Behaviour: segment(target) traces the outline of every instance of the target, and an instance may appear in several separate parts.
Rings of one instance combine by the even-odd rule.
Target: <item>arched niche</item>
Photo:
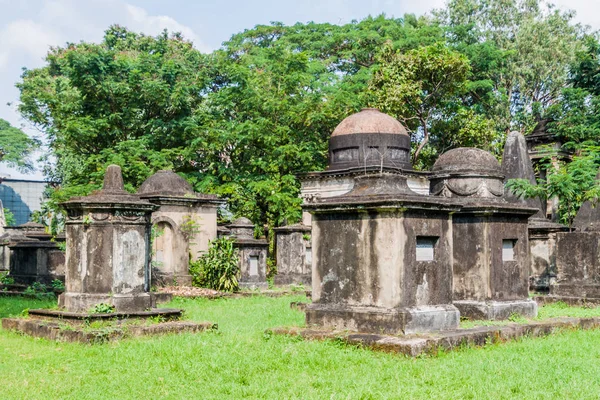
[[[174,222],[163,219],[154,222],[153,226],[154,232],[154,236],[152,246],[153,251],[152,262],[152,267],[158,269],[163,274],[173,274],[175,271],[175,267],[174,224]]]

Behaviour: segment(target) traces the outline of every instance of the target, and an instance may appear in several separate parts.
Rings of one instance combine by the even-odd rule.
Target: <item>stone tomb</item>
[[[102,303],[113,305],[117,311],[142,311],[151,307],[150,288],[149,250],[151,218],[151,214],[158,206],[125,191],[120,168],[114,165],[108,167],[101,190],[86,197],[75,197],[62,204],[68,213],[65,225],[67,243],[65,292],[59,299],[59,304],[68,311],[85,312],[96,305]]]
[[[266,271],[266,266],[268,243],[265,239],[254,239],[254,225],[248,218],[240,217],[227,226],[228,230],[228,235],[234,239],[234,246],[238,251],[238,263],[240,274],[238,280],[240,287],[251,288],[267,288]]]
[[[311,233],[311,227],[301,224],[295,224],[276,228],[275,227],[276,247],[277,273],[274,278],[274,283],[278,285],[300,284],[311,285],[312,248]]]
[[[490,153],[474,148],[457,148],[442,154],[434,165],[431,180],[431,195],[448,198],[461,208],[453,216],[452,224],[453,246],[453,302],[460,310],[461,316],[476,319],[505,319],[514,313],[530,317],[537,316],[537,304],[528,298],[529,259],[528,218],[539,210],[522,205],[507,203],[504,198],[503,176],[497,161]]]
[[[60,310],[30,310],[27,319],[6,318],[2,320],[2,328],[17,330],[33,336],[58,340],[90,342],[98,339],[102,341],[140,335],[199,331],[217,328],[213,323],[167,322],[145,325],[140,325],[131,319],[158,317],[168,320],[181,318],[182,309],[153,309],[153,298],[150,294],[150,216],[157,206],[125,191],[120,167],[111,164],[107,169],[102,190],[85,197],[75,197],[62,204],[67,211],[66,232],[67,245],[66,268],[66,291],[59,298]],[[82,327],[86,320],[112,320],[114,324],[108,335],[105,331],[90,332]],[[101,304],[114,306],[114,313],[93,313],[94,307]]]
[[[161,170],[147,179],[138,190],[139,197],[161,207],[151,213],[155,232],[152,245],[152,284],[165,285],[172,284],[176,285],[191,286],[191,276],[189,272],[189,262],[198,258],[200,253],[208,250],[209,242],[217,237],[217,208],[223,201],[212,195],[195,193],[189,183],[172,171]]]
[[[449,201],[419,196],[411,192],[402,176],[384,173],[357,177],[355,188],[346,195],[318,200],[303,207],[312,213],[313,268],[312,275],[312,303],[306,307],[306,325],[317,325],[330,328],[395,334],[454,329],[459,325],[459,311],[452,304],[452,238],[451,213],[459,209]]]
[[[591,300],[597,303],[600,298],[600,206],[587,201],[581,207],[574,221],[573,225],[576,231],[559,233],[557,237],[557,256],[556,261],[558,273],[556,282],[550,286],[550,293],[552,297],[572,303],[577,300]],[[600,180],[600,171],[595,179]]]

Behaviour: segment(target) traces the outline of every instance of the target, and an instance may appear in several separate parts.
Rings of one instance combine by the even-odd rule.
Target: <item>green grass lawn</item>
[[[600,391],[600,331],[567,331],[544,338],[527,338],[514,342],[491,345],[484,348],[468,348],[435,356],[413,359],[398,355],[374,352],[332,341],[314,342],[291,337],[265,335],[264,330],[270,327],[303,324],[303,313],[289,309],[289,301],[303,301],[304,295],[278,298],[255,297],[234,299],[202,300],[175,299],[169,306],[185,308],[187,318],[200,321],[208,320],[219,324],[219,331],[127,340],[110,344],[90,345],[51,342],[0,330],[0,399],[220,399],[257,398],[280,399],[369,399],[396,398],[501,399],[505,398],[566,399],[599,398]],[[19,315],[24,308],[51,307],[55,302],[0,297],[0,316]],[[542,316],[600,316],[600,309],[567,308],[559,306],[542,307]]]

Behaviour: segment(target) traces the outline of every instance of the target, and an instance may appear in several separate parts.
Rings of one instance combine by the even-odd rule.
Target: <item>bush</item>
[[[210,288],[216,290],[232,292],[239,289],[237,277],[239,271],[238,264],[238,253],[233,244],[233,240],[228,238],[219,238],[210,242],[209,250],[196,261],[190,262],[190,273],[193,279],[192,282],[193,286],[204,287]]]

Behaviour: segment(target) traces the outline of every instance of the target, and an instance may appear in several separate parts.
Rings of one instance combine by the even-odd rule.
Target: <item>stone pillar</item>
[[[260,239],[254,239],[253,230],[254,232],[254,225],[249,219],[241,217],[226,227],[230,230],[230,235],[234,240],[234,247],[238,249],[240,275],[238,280],[240,287],[253,288],[267,287],[266,272],[266,265],[268,246],[268,241]]]
[[[301,224],[293,225],[275,228],[276,246],[277,274],[274,278],[274,282],[279,285],[300,284],[311,285],[312,244],[311,239],[311,227]]]
[[[107,169],[102,190],[85,197],[75,197],[62,204],[67,211],[66,230],[66,289],[59,299],[59,304],[68,311],[84,312],[100,303],[113,304],[117,311],[143,311],[151,307],[150,288],[150,270],[149,266],[151,213],[158,207],[150,203],[126,192],[124,188],[120,167],[111,164]]]
[[[556,278],[556,233],[568,230],[568,227],[546,219],[546,204],[540,198],[519,198],[505,187],[504,199],[510,203],[538,209],[539,211],[529,219],[529,238],[531,261],[530,278],[529,286],[531,290],[545,291],[549,290],[550,282]],[[511,132],[508,136],[505,144],[502,165],[502,172],[505,177],[505,183],[512,179],[524,179],[535,185],[537,184],[531,160],[527,148],[526,138],[520,132]]]
[[[366,332],[396,334],[456,329],[459,322],[459,311],[452,304],[452,212],[459,209],[449,201],[416,195],[408,187],[404,176],[384,173],[364,176],[356,179],[355,188],[346,195],[318,200],[302,207],[312,213],[313,266],[312,271],[312,303],[306,308],[306,324]]]

